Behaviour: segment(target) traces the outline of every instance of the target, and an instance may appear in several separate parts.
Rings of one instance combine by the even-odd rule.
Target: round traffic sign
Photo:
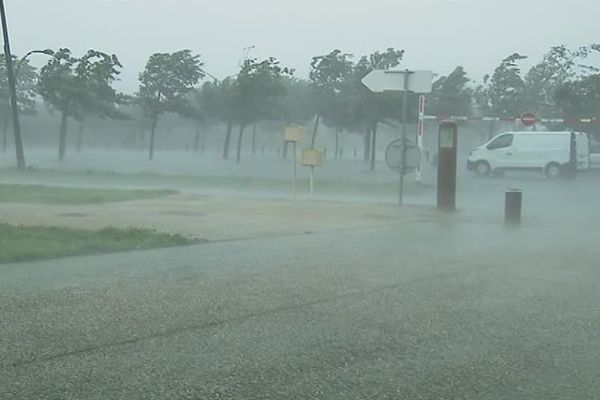
[[[391,170],[398,174],[402,172],[406,175],[416,170],[421,158],[421,153],[416,144],[411,139],[398,139],[391,142],[388,146],[385,153],[385,159],[386,163]]]
[[[536,124],[537,123],[537,119],[536,115],[532,112],[526,112],[522,114],[521,118],[521,122],[522,122],[524,126],[532,126]]]

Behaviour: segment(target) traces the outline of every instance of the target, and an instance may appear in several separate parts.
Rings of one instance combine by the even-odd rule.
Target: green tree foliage
[[[209,117],[222,122],[226,125],[226,130],[223,147],[222,156],[224,159],[228,159],[231,139],[231,135],[234,123],[236,123],[236,114],[235,107],[237,106],[236,93],[236,83],[234,78],[228,77],[221,81],[208,82],[203,85],[201,95],[202,108],[207,115]]]
[[[126,104],[128,100],[126,96],[116,91],[113,86],[114,82],[118,79],[122,66],[116,55],[111,55],[90,49],[83,57],[79,58],[74,70],[76,77],[83,87],[83,95],[80,100],[81,114],[76,118],[79,122],[79,131],[77,143],[77,152],[81,151],[84,129],[84,120],[88,117],[95,117],[114,119],[123,119],[127,116],[120,110],[120,106]]]
[[[122,66],[116,56],[93,50],[88,51],[85,55],[79,58],[73,56],[69,49],[63,48],[56,52],[46,65],[41,69],[38,84],[38,92],[51,109],[61,113],[61,120],[59,142],[59,159],[63,160],[66,153],[67,130],[68,119],[73,118],[80,121],[88,115],[94,115],[102,117],[115,118],[123,116],[118,110],[118,105],[124,102],[124,96],[116,92],[112,86],[120,73]]]
[[[126,104],[126,96],[116,91],[113,86],[114,82],[118,79],[122,66],[116,55],[112,55],[94,50],[89,50],[84,56],[78,59],[74,69],[75,75],[80,83],[84,90],[83,95],[80,100],[80,106],[82,113],[82,118],[88,115],[97,116],[103,118],[107,118],[118,119],[124,116],[119,110],[119,105]]]
[[[558,90],[564,86],[572,86],[572,82],[591,73],[597,73],[598,71],[595,67],[582,64],[594,49],[598,49],[597,45],[582,47],[572,50],[563,45],[553,47],[544,56],[542,61],[532,67],[526,75],[525,79],[527,87],[527,99],[531,109],[541,115],[558,117],[561,113],[555,103]],[[568,92],[563,90],[562,93]]]
[[[521,70],[518,63],[528,57],[515,53],[502,60],[501,64],[496,68],[489,81],[488,94],[490,110],[496,115],[503,117],[513,117],[521,115],[527,108],[525,98],[526,87],[525,82],[521,75]]]
[[[18,72],[15,77],[19,112],[26,115],[32,115],[36,112],[35,105],[36,107],[35,99],[37,92],[36,88],[38,76],[35,68],[29,64],[28,60],[23,61],[21,65],[15,56],[13,58],[13,64]],[[2,141],[3,151],[7,151],[7,134],[8,128],[11,118],[10,99],[4,54],[0,54],[0,113],[2,132],[3,136]]]
[[[600,108],[600,69],[592,65],[584,64],[585,60],[593,53],[600,52],[600,44],[594,44],[589,46],[581,47],[573,51],[561,46],[551,49],[544,59],[548,72],[543,76],[547,79],[541,79],[537,87],[548,97],[547,101],[555,106],[557,115],[569,118],[598,117]]]
[[[234,111],[238,123],[240,127],[237,144],[236,163],[240,163],[242,141],[244,130],[249,125],[265,119],[280,119],[282,114],[280,99],[286,95],[286,85],[285,78],[293,75],[294,71],[281,65],[276,58],[271,57],[264,60],[248,59],[244,61],[235,82]]]
[[[207,115],[203,108],[203,99],[201,90],[197,89],[191,92],[190,96],[191,112],[184,116],[192,121],[195,129],[195,133],[193,145],[193,151],[197,153],[200,147],[200,140],[202,132],[202,127],[207,124]]]
[[[320,119],[323,118],[331,125],[338,127],[343,125],[345,118],[349,112],[348,95],[353,87],[357,87],[354,81],[354,67],[351,54],[344,53],[340,50],[334,50],[328,54],[314,57],[311,62],[311,68],[309,76],[310,86],[314,91],[315,104],[317,112],[317,116],[311,142],[311,147],[314,147]]]
[[[368,56],[363,56],[359,61],[354,68],[355,72],[359,77],[361,79],[373,70],[388,70],[399,66],[404,56],[405,52],[404,50],[398,50],[393,48],[389,48],[382,52],[377,52],[373,53]]]
[[[191,106],[189,100],[189,95],[193,88],[204,76],[202,69],[203,63],[200,62],[198,55],[193,55],[190,50],[182,50],[172,53],[156,53],[151,55],[144,70],[139,76],[140,87],[137,96],[137,101],[151,119],[151,133],[149,151],[149,158],[153,160],[156,129],[159,116],[168,111],[182,115],[189,115]]]
[[[316,103],[318,99],[315,95],[315,91],[310,86],[308,81],[301,79],[290,77],[286,77],[283,81],[285,88],[286,95],[280,99],[281,119],[285,125],[295,124],[300,125],[304,125],[316,114],[317,110]]]
[[[570,118],[575,118],[600,117],[600,74],[592,74],[575,80],[569,81],[560,86],[555,93],[555,98],[557,105],[565,117]]]
[[[473,91],[473,103],[475,107],[474,112],[476,114],[479,116],[492,116],[491,103],[489,90],[489,75],[485,75],[483,79],[483,83],[477,86]]]
[[[470,81],[465,70],[462,66],[458,66],[447,76],[441,77],[434,82],[430,105],[428,107],[428,111],[436,115],[445,115],[449,116],[453,115],[466,116],[471,115],[471,106],[473,95],[473,90],[469,85]]]

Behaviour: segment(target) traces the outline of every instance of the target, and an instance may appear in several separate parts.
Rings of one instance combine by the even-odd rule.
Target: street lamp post
[[[15,84],[17,87],[19,80],[19,75],[21,68],[29,56],[33,54],[44,54],[50,56],[54,56],[54,51],[50,49],[43,50],[32,50],[25,54],[18,62],[14,70],[14,74]],[[4,132],[3,141],[3,147],[6,151],[6,132]]]
[[[54,55],[54,51],[50,49],[46,49],[44,50],[32,50],[25,54],[19,61],[14,72],[15,80],[16,81],[19,75],[19,72],[23,64],[26,60],[27,58],[33,54],[44,54],[49,56],[53,56]]]
[[[3,30],[5,58],[11,105],[14,130],[15,147],[16,151],[17,165],[18,169],[23,170],[26,166],[22,139],[18,111],[16,88],[15,78],[13,69],[12,56],[10,46],[8,30],[4,0],[0,0],[0,16]]]
[[[207,70],[201,69],[201,72],[205,75],[211,78],[216,82],[220,82],[220,80],[213,75],[206,71]]]

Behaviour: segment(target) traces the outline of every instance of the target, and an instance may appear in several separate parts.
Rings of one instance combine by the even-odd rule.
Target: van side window
[[[490,150],[505,148],[509,147],[512,145],[513,141],[513,135],[511,134],[506,134],[508,135],[504,135],[500,136],[490,143],[488,144],[487,148]]]

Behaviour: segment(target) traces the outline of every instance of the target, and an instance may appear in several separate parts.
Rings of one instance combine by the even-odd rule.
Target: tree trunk
[[[255,156],[256,154],[256,124],[253,124],[252,137],[252,156]]]
[[[239,164],[241,159],[241,153],[242,139],[245,128],[245,124],[241,124],[240,127],[238,138],[237,147],[236,159],[236,163]]]
[[[315,120],[314,128],[313,129],[313,133],[311,139],[311,148],[313,149],[315,148],[316,138],[319,126],[320,119],[320,115],[318,114],[317,113]]]
[[[371,149],[370,151],[371,143],[371,127],[369,127],[365,130],[364,143],[364,161],[367,162],[370,160],[370,155]]]
[[[68,116],[63,112],[62,114],[60,127],[59,144],[59,153],[58,155],[59,161],[63,161],[65,157],[66,153],[66,149],[68,122]]]
[[[201,137],[201,141],[200,148],[201,155],[203,155],[205,154],[207,138],[206,126],[203,127],[205,128]]]
[[[338,159],[339,151],[339,142],[340,128],[336,128],[335,135],[335,159]]]
[[[9,119],[7,115],[7,118],[4,119],[2,127],[3,137],[3,152],[6,152],[8,147],[8,125]]]
[[[370,171],[375,171],[376,151],[376,143],[377,127],[377,123],[375,123],[372,128],[371,139],[371,154],[370,167]]]
[[[165,140],[165,144],[167,148],[171,148],[170,147],[172,136],[173,126],[169,124],[166,130]]]
[[[140,150],[142,150],[142,152],[145,148],[145,142],[146,132],[145,128],[141,127],[139,131],[139,142]]]
[[[79,121],[78,133],[77,148],[76,146],[77,152],[78,153],[80,153],[82,149],[82,144],[84,132],[84,124],[83,120],[81,121]]]
[[[154,151],[155,137],[158,118],[158,111],[156,111],[153,116],[151,127],[151,133],[149,151],[149,160],[153,160],[154,155]],[[157,94],[156,103],[159,107],[161,98],[162,93],[161,95],[160,89]]]
[[[228,156],[230,144],[231,135],[233,127],[232,123],[228,123],[227,125],[227,129],[224,144],[222,156],[223,159],[228,159]]]
[[[196,132],[194,140],[194,145],[193,149],[194,153],[198,153],[200,145],[200,140],[201,132],[200,125],[197,123],[195,123],[195,128]]]
[[[151,127],[151,131],[149,149],[149,160],[153,160],[154,155],[154,151],[155,139],[158,116],[156,113],[153,117]]]
[[[344,129],[342,128],[340,128],[339,147],[339,158],[340,160],[343,158],[344,146]]]

